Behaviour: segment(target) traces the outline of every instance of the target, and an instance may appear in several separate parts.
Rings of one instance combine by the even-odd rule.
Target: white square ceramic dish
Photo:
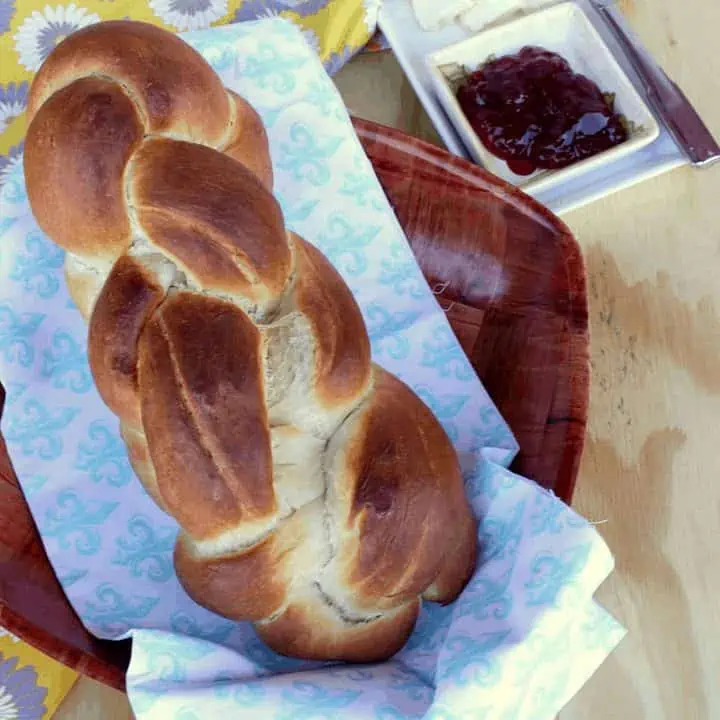
[[[644,148],[658,138],[660,131],[657,121],[583,10],[573,2],[564,2],[485,30],[470,38],[428,55],[426,61],[437,96],[470,153],[476,161],[498,176],[526,190],[535,192],[549,190],[571,179],[595,170]],[[560,170],[536,172],[528,176],[515,175],[508,167],[505,161],[492,154],[481,142],[462,111],[446,74],[452,66],[474,70],[493,56],[499,57],[516,53],[526,45],[535,45],[557,53],[566,59],[574,71],[585,75],[596,83],[602,91],[615,94],[615,109],[630,121],[632,129],[630,139],[614,148]]]

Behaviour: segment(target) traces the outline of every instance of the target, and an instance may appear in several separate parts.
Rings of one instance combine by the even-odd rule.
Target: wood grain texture
[[[592,374],[588,439],[574,503],[579,511],[596,521],[608,521],[598,527],[616,556],[617,570],[599,591],[598,599],[630,629],[628,637],[561,715],[561,720],[626,720],[709,720],[720,717],[720,564],[717,559],[720,511],[718,432],[720,419],[720,167],[704,170],[681,169],[606,199],[565,217],[583,248],[588,268]],[[712,0],[625,0],[624,11],[645,43],[694,103],[716,137],[720,137],[720,97],[717,91],[720,57],[715,50],[720,19],[720,4]]]
[[[584,269],[579,250],[566,226],[537,203],[476,167],[423,142],[371,122],[357,120],[355,126],[429,282],[437,291],[468,356],[518,438],[521,449],[514,468],[569,499],[575,482],[585,431],[588,391],[587,306]],[[52,572],[4,449],[0,449],[0,622],[18,636],[87,675],[122,690],[130,643],[98,641],[87,633],[72,610]]]
[[[129,704],[128,698],[126,694],[115,689],[86,677],[80,677],[52,717],[52,720],[131,720],[135,717]]]

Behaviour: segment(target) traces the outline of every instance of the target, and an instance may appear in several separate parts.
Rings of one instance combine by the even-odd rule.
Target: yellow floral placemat
[[[7,631],[0,627],[0,720],[45,720],[51,717],[78,677],[76,672],[53,660],[31,646],[26,644]]]
[[[0,185],[11,167],[20,157],[25,130],[24,113],[30,80],[52,48],[66,36],[76,30],[98,21],[125,18],[145,21],[178,32],[278,15],[296,22],[303,30],[305,37],[321,56],[331,75],[369,42],[375,30],[380,0],[75,0],[0,0]]]

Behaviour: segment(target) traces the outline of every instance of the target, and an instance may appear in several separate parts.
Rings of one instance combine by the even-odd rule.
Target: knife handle
[[[700,167],[709,165],[720,159],[720,147],[707,127],[691,103],[676,83],[674,83],[653,59],[633,41],[616,14],[617,10],[610,4],[593,3],[597,11],[604,19],[625,52],[634,69],[645,87],[647,97],[675,140],[688,156],[693,164]]]

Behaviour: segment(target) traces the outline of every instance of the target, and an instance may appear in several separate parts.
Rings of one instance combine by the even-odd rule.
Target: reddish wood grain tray
[[[570,500],[584,440],[588,395],[588,335],[585,273],[579,248],[564,224],[529,198],[472,165],[437,148],[380,125],[356,119],[355,127],[431,285],[443,290],[438,296],[477,372],[514,431],[521,448],[513,468]],[[0,624],[51,656],[87,675],[121,689],[129,657],[129,642],[101,642],[86,631],[69,604],[51,568],[4,448],[0,439]]]

